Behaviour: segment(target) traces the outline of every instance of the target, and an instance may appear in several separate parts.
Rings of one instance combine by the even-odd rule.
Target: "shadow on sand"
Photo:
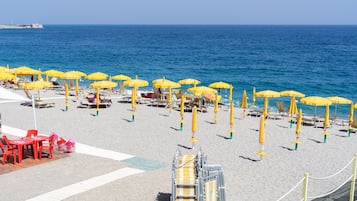
[[[178,144],[177,146],[190,150],[193,148],[189,147],[188,147],[184,145]]]
[[[294,149],[284,146],[278,146],[289,151],[294,151]]]
[[[128,122],[133,122],[131,120],[124,118],[121,119]]]
[[[313,139],[309,138],[307,139],[316,143],[322,143],[324,142]]]
[[[248,157],[242,156],[240,154],[239,158],[240,158],[254,162],[259,162],[260,160],[253,159]]]
[[[217,134],[216,136],[220,137],[226,140],[229,140],[231,138]]]
[[[171,193],[165,193],[159,192],[156,197],[155,201],[170,201]]]
[[[205,122],[212,125],[213,124],[217,124],[215,122],[209,121],[206,120]]]
[[[179,128],[175,128],[171,126],[170,129],[172,129],[176,131],[180,131],[180,129]]]

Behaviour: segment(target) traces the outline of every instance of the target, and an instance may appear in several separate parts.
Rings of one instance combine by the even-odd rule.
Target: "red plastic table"
[[[25,138],[25,139],[9,140],[9,144],[12,145],[13,145],[17,146],[18,152],[18,163],[21,163],[22,162],[23,154],[23,146],[26,145],[31,145],[33,144],[33,140],[30,138]]]

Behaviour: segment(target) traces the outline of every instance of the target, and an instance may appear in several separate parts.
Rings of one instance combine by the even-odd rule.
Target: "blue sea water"
[[[190,26],[182,25],[45,25],[45,29],[0,30],[0,65],[9,65],[15,67],[24,65],[34,68],[44,70],[55,69],[63,71],[78,70],[88,73],[99,71],[107,73],[111,75],[124,74],[134,77],[138,75],[141,79],[151,80],[163,77],[173,80],[177,80],[189,77],[199,79],[204,86],[216,81],[224,81],[234,84],[234,100],[238,104],[245,88],[250,98],[253,86],[259,91],[268,89],[277,91],[288,90],[297,90],[309,96],[313,95],[324,96],[341,96],[357,102],[357,26],[272,26],[226,25],[218,26],[194,25]],[[348,106],[338,105],[338,115],[347,118],[348,114]],[[276,100],[283,101],[288,108],[289,97],[276,99],[271,99],[270,106],[274,108]],[[311,113],[315,109],[310,106],[302,106],[305,113]],[[262,105],[263,100],[257,98],[258,107]],[[223,89],[222,93],[225,98],[228,92]],[[323,109],[317,112],[323,115]],[[82,81],[82,85],[89,84]]]

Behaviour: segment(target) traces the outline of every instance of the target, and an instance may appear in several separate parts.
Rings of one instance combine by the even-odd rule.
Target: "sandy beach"
[[[304,177],[305,172],[314,177],[322,177],[334,174],[350,162],[357,150],[356,142],[357,138],[356,133],[348,137],[346,131],[347,126],[334,125],[328,129],[327,143],[323,143],[323,129],[310,126],[302,126],[299,150],[294,152],[295,125],[290,129],[287,116],[280,120],[267,119],[265,129],[265,150],[267,154],[261,162],[256,152],[261,148],[258,142],[260,119],[252,116],[242,117],[243,109],[235,108],[235,119],[233,139],[226,139],[229,135],[229,112],[226,105],[219,108],[217,124],[213,124],[213,107],[208,107],[208,113],[198,113],[198,130],[196,134],[198,141],[193,151],[186,148],[190,146],[192,113],[185,113],[183,131],[179,131],[180,121],[179,111],[173,110],[170,115],[167,109],[149,106],[145,104],[138,104],[135,116],[135,122],[131,122],[131,103],[119,103],[113,94],[111,108],[100,109],[99,116],[95,115],[95,109],[77,108],[79,102],[70,101],[69,111],[64,111],[65,105],[64,97],[48,90],[41,92],[41,97],[60,97],[49,100],[55,102],[55,107],[36,109],[37,126],[40,133],[48,135],[54,132],[67,139],[72,139],[77,143],[134,156],[138,163],[128,160],[116,160],[79,153],[72,153],[67,157],[43,164],[17,170],[13,172],[0,175],[0,181],[7,181],[0,190],[3,195],[11,196],[12,201],[27,200],[54,190],[123,168],[129,167],[144,170],[142,172],[125,177],[64,199],[69,201],[80,200],[124,200],[128,201],[149,200],[169,201],[171,190],[171,172],[173,156],[178,147],[184,154],[196,154],[199,148],[207,156],[208,164],[218,164],[223,166],[227,201],[271,201],[279,199]],[[34,128],[32,107],[21,106],[19,102],[0,104],[2,125],[26,130]],[[309,196],[324,194],[342,183],[351,175],[352,169],[351,165],[335,178],[321,181],[311,180],[309,184]],[[284,200],[301,200],[302,184]],[[23,91],[17,89],[16,93],[26,96]],[[144,165],[148,163],[154,164],[148,168]],[[9,133],[5,133],[11,137],[16,137]]]

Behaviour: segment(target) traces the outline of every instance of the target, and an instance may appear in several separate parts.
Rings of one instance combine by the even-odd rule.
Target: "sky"
[[[350,24],[357,25],[357,0],[274,0],[60,0],[56,1],[46,0],[1,0],[0,5],[1,11],[0,24],[28,24],[32,23],[51,24],[264,24],[274,25],[285,24],[304,24],[308,25],[321,24]]]

